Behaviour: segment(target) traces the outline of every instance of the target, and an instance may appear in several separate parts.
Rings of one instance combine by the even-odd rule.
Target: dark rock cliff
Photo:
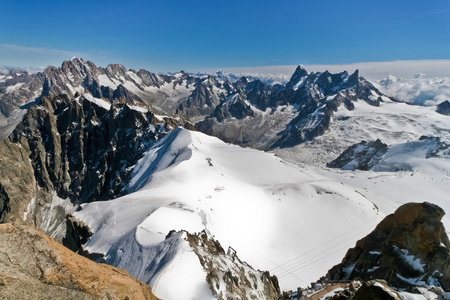
[[[29,218],[35,218],[28,221],[39,227],[39,216],[26,216],[30,205],[44,206],[51,203],[51,195],[54,191],[59,198],[68,199],[75,204],[99,200],[109,200],[125,192],[123,189],[128,180],[131,169],[142,156],[145,150],[172,129],[177,126],[188,124],[185,118],[180,115],[176,118],[160,117],[149,111],[132,108],[126,104],[93,101],[81,96],[75,99],[63,95],[42,98],[38,105],[31,107],[20,124],[15,129],[8,139],[0,142],[0,208],[2,221],[20,221]],[[35,204],[30,204],[33,198]]]

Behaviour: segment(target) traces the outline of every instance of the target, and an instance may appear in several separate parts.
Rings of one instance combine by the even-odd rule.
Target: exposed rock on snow
[[[166,239],[166,235],[172,230],[184,230],[191,233],[203,231],[221,243],[226,250],[229,245],[236,250],[241,260],[249,262],[253,267],[268,271],[280,278],[280,289],[298,287],[300,277],[304,281],[314,280],[330,269],[325,262],[311,268],[310,262],[316,260],[317,250],[322,259],[339,261],[356,239],[353,235],[362,236],[371,229],[370,224],[379,223],[380,217],[374,205],[354,189],[287,163],[273,155],[259,151],[226,144],[219,139],[178,127],[148,150],[133,169],[128,188],[129,194],[111,201],[99,201],[81,205],[83,209],[73,215],[89,226],[93,233],[85,247],[90,253],[104,253],[106,262],[126,269],[129,273],[152,286],[156,295],[163,297],[168,281],[163,279],[165,270],[169,270],[178,250],[186,244],[175,233]],[[344,231],[348,237],[344,240],[334,239],[331,253],[329,237],[342,235]],[[205,273],[198,271],[199,276],[204,283]]]
[[[359,288],[351,300],[402,300],[404,299],[383,280],[371,280],[373,281],[363,282],[362,286]]]
[[[367,170],[372,169],[374,165],[378,164],[388,149],[388,145],[384,144],[378,138],[376,141],[370,142],[363,141],[346,149],[338,158],[327,164],[327,167],[334,168],[340,168],[346,170],[353,170],[357,169],[362,170]]]
[[[436,111],[441,114],[446,115],[450,115],[450,102],[447,100],[438,105]]]
[[[372,233],[357,242],[355,247],[349,250],[341,263],[328,271],[327,278],[334,280],[342,280],[360,278],[364,280],[379,279],[384,279],[391,285],[398,288],[413,288],[420,285],[442,287],[445,291],[450,291],[450,270],[449,266],[450,258],[450,244],[444,227],[441,220],[445,212],[435,204],[426,203],[409,203],[398,208],[395,213],[388,216],[380,223]]]
[[[79,256],[35,229],[27,226],[21,226],[15,227],[9,224],[0,224],[0,231],[0,285],[0,293],[2,299],[85,299],[157,299],[152,293],[150,287],[137,280],[130,277],[126,271],[104,264],[98,264],[86,258]]]
[[[207,274],[206,279],[213,296],[218,299],[226,299],[239,297],[241,299],[278,299],[280,295],[280,290],[278,280],[275,276],[271,276],[267,271],[263,272],[254,270],[251,266],[239,259],[235,251],[231,247],[226,254],[219,242],[213,239],[209,238],[204,230],[199,234],[191,234],[187,233],[187,238],[191,247],[199,258],[201,264]]]
[[[450,149],[449,145],[438,137],[421,136],[418,141],[413,141],[389,146],[378,140],[371,142],[362,141],[361,143],[351,146],[344,151],[339,157],[327,164],[327,167],[334,168],[339,168],[343,170],[363,170],[386,171],[394,172],[401,171],[412,171],[415,165],[418,161],[434,157],[446,158],[450,158]]]

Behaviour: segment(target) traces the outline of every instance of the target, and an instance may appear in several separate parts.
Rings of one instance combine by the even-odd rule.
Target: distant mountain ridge
[[[372,84],[360,77],[358,71],[351,75],[346,72],[335,74],[324,72],[308,73],[303,66],[298,66],[287,85],[269,85],[257,79],[244,77],[237,78],[222,72],[211,75],[195,76],[182,71],[171,75],[151,73],[145,70],[128,70],[122,65],[112,64],[104,68],[95,66],[92,62],[72,57],[71,61],[64,61],[60,67],[49,66],[44,71],[35,74],[14,70],[0,77],[0,113],[5,117],[11,116],[17,109],[46,96],[56,96],[63,94],[73,97],[77,93],[88,92],[97,98],[107,99],[111,102],[119,102],[150,107],[161,114],[171,116],[178,112],[184,114],[197,123],[196,129],[218,137],[229,142],[260,149],[283,148],[298,144],[322,134],[328,129],[333,113],[342,104],[351,111],[353,101],[363,100],[375,106],[389,98],[378,91]]]

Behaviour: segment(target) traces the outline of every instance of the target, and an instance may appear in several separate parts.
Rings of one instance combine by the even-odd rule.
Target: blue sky
[[[348,64],[360,62],[436,59],[450,59],[450,0],[406,1],[401,0],[361,1],[298,0],[258,1],[249,0],[233,1],[174,0],[122,1],[10,1],[0,0],[2,15],[0,19],[0,65],[24,67],[44,67],[48,65],[57,65],[73,56],[81,57],[102,66],[112,63],[124,64],[128,68],[143,68],[158,72],[185,70],[190,71],[215,68],[308,64]]]

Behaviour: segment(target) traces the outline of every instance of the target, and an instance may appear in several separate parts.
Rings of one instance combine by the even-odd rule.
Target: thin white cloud
[[[88,55],[80,52],[62,50],[60,49],[43,48],[35,47],[28,47],[20,45],[10,44],[0,44],[0,65],[13,66],[16,68],[39,68],[51,65],[55,66],[60,65],[62,61],[67,60],[75,56],[89,59]]]
[[[54,55],[58,55],[69,56],[73,57],[74,56],[84,56],[84,54],[79,52],[68,51],[56,49],[45,48],[31,47],[27,47],[19,45],[11,44],[0,44],[0,49],[6,50],[9,51],[14,51],[22,53],[33,54]]]

